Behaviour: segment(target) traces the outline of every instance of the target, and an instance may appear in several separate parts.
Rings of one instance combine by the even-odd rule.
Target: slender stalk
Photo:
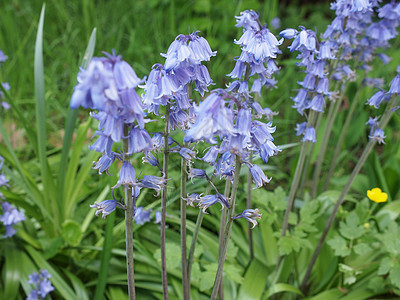
[[[181,229],[180,227],[181,235],[181,252],[182,274],[182,280],[183,292],[184,300],[190,299],[190,290],[188,278],[187,256],[186,237],[186,204],[183,198],[186,197],[186,192],[187,170],[186,162],[182,157],[181,162],[181,196],[180,201],[181,223]]]
[[[240,157],[236,156],[235,174],[232,188],[231,197],[231,202],[230,206],[228,210],[228,219],[226,225],[225,231],[224,232],[223,249],[219,258],[217,272],[212,292],[211,299],[214,300],[217,298],[218,291],[220,284],[222,276],[223,266],[225,262],[227,250],[229,242],[230,235],[232,227],[233,217],[234,215],[236,198],[239,181],[240,176],[241,164]]]
[[[189,257],[187,262],[188,274],[188,285],[190,288],[191,284],[191,271],[193,263],[195,249],[198,238],[199,233],[204,216],[204,214],[202,210],[200,208],[193,234],[193,236],[189,253]],[[210,193],[210,192],[213,187],[211,183],[214,177],[210,178],[212,179],[208,178],[207,179],[210,184],[210,185],[207,186],[205,193],[206,195]]]
[[[193,264],[194,254],[196,246],[196,241],[197,243],[199,233],[204,216],[204,214],[202,210],[200,208],[196,223],[194,232],[193,233],[193,238],[192,238],[190,250],[188,259],[187,263],[187,267],[188,271],[187,270],[188,282],[189,287],[191,283],[191,272]]]
[[[248,169],[247,180],[247,194],[246,207],[247,209],[251,209],[252,207],[252,191],[251,187],[252,183],[252,176],[250,170],[251,169]],[[252,229],[251,231],[252,224],[250,223],[248,223],[248,237],[249,245],[250,261],[252,261],[254,256],[253,242]],[[249,158],[250,162],[251,164],[252,162],[252,151]]]
[[[376,144],[376,140],[370,139],[363,152],[355,167],[338,200],[335,205],[327,222],[321,237],[318,243],[311,260],[307,268],[307,270],[300,287],[300,289],[304,292],[313,267],[316,261],[330,229],[336,216],[337,212],[350,188],[355,178],[358,174],[372,150],[375,144]],[[379,128],[384,129],[393,114],[392,108],[396,99],[394,96],[391,101],[387,107],[380,123]]]
[[[227,213],[227,209],[225,206],[222,210],[221,215],[220,222],[219,243],[219,252],[218,256],[219,258],[222,254],[223,244],[223,239],[225,231],[226,219]],[[228,179],[226,179],[225,186],[224,195],[227,199],[229,196],[231,185],[231,181]],[[219,300],[223,300],[223,281],[222,276],[219,285],[220,286],[219,291]]]
[[[316,196],[317,192],[321,173],[322,165],[326,151],[327,146],[330,139],[331,131],[332,133],[333,124],[336,118],[338,110],[342,102],[342,99],[335,101],[334,105],[333,102],[329,108],[326,125],[321,146],[319,152],[316,165],[313,176],[311,194],[313,198]]]
[[[326,178],[323,190],[325,191],[329,187],[329,183],[332,176],[335,168],[336,166],[336,162],[341,150],[342,145],[347,132],[349,126],[352,120],[353,115],[358,102],[359,94],[360,96],[361,89],[359,88],[356,93],[349,109],[349,111],[346,117],[346,119],[340,134],[339,139],[336,145],[334,153],[331,159],[331,162],[328,173],[327,178]]]
[[[134,208],[132,192],[132,187],[128,186],[124,186],[124,195],[126,208],[125,213],[126,237],[126,253],[127,267],[128,289],[129,300],[135,300],[136,298],[135,290],[134,269],[133,244],[133,226]],[[123,141],[123,152],[124,150],[123,159],[125,160],[129,160],[128,150],[129,146],[129,140],[126,138]],[[124,127],[124,136],[127,137],[129,134],[129,126],[125,124]]]
[[[161,209],[161,245],[160,243],[161,251],[161,267],[162,277],[163,295],[165,300],[169,300],[168,291],[168,286],[166,264],[166,250],[165,246],[166,236],[166,214],[167,192],[167,181],[162,190]],[[168,178],[168,168],[169,152],[168,146],[169,126],[169,122],[170,104],[168,103],[166,107],[165,121],[164,136],[164,155],[163,164],[164,178]]]
[[[296,194],[300,181],[300,179],[305,161],[305,159],[307,152],[309,141],[304,141],[301,147],[299,157],[291,186],[288,197],[288,203],[285,212],[284,219],[282,225],[281,237],[285,236],[288,226],[289,219],[289,215],[293,207]],[[313,124],[314,118],[314,111],[310,111],[307,127],[309,124]],[[282,256],[278,255],[277,264],[276,263],[275,274],[279,269],[281,261],[281,257]]]

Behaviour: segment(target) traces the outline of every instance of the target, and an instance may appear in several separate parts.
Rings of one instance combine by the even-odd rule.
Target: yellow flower
[[[368,198],[373,201],[379,203],[386,202],[388,198],[388,197],[387,193],[381,192],[383,191],[379,188],[373,188],[372,190],[368,190],[367,193]]]

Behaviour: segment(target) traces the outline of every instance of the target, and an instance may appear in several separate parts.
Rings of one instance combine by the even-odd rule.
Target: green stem
[[[336,162],[341,150],[342,145],[347,132],[349,126],[352,120],[353,115],[358,102],[359,94],[360,96],[361,89],[359,88],[356,93],[349,109],[349,111],[346,117],[346,119],[340,134],[339,139],[336,145],[334,153],[332,157],[331,162],[328,173],[327,178],[326,178],[323,190],[325,191],[329,187],[329,183],[332,176],[335,168],[336,166]]]
[[[221,257],[222,253],[224,236],[225,230],[227,212],[227,208],[225,206],[222,210],[221,215],[220,222],[219,243],[219,252],[218,257]],[[231,181],[227,178],[225,184],[224,196],[229,199],[229,195],[231,186]],[[219,299],[222,300],[223,298],[223,282],[222,277],[219,284]]]
[[[337,113],[342,102],[342,99],[340,99],[330,105],[330,106],[327,118],[326,126],[324,132],[322,143],[319,152],[316,165],[313,176],[311,194],[312,198],[315,198],[317,193],[321,173],[322,165],[332,130],[335,119],[336,119]]]
[[[289,215],[293,208],[296,194],[300,181],[300,179],[305,161],[305,159],[307,152],[309,141],[303,141],[300,151],[299,158],[289,193],[287,206],[285,212],[284,219],[282,225],[281,237],[285,236],[288,226],[289,219]],[[310,111],[309,118],[306,126],[313,124],[314,120],[314,111]],[[278,257],[277,262],[275,270],[275,274],[278,272],[282,257],[279,254]]]
[[[251,187],[252,183],[252,176],[250,170],[251,169],[248,169],[247,180],[247,194],[246,207],[247,209],[251,209],[252,207],[252,191]],[[252,224],[250,223],[248,223],[248,237],[249,245],[250,261],[252,261],[254,256],[253,242],[252,229],[251,231]],[[249,159],[250,163],[252,163],[252,153],[251,151]]]
[[[181,235],[181,251],[182,273],[182,277],[183,295],[185,300],[190,299],[190,291],[188,277],[187,257],[186,236],[186,202],[183,200],[186,196],[186,192],[187,170],[186,162],[182,157],[181,162],[181,196],[180,200],[181,222],[181,229],[180,227]]]
[[[161,210],[161,231],[160,229],[161,235],[160,241],[161,253],[161,263],[162,279],[163,295],[165,300],[169,300],[168,291],[168,286],[166,264],[166,250],[165,246],[166,238],[166,214],[167,192],[167,186],[168,180],[162,189]],[[170,104],[168,103],[166,107],[165,121],[164,136],[164,155],[163,164],[164,178],[168,179],[168,169],[169,151],[168,146],[169,126],[169,122]]]
[[[128,288],[129,300],[135,300],[136,298],[135,290],[134,269],[133,244],[133,222],[134,212],[132,192],[132,187],[128,186],[124,186],[124,195],[126,208],[125,213],[126,237],[126,254],[127,266]],[[129,160],[128,150],[129,146],[129,141],[126,137],[123,141],[123,152],[124,150],[123,159],[125,160]],[[124,127],[124,136],[128,137],[129,133],[129,126],[125,124]]]
[[[226,227],[224,232],[223,249],[219,258],[218,265],[217,273],[215,279],[211,297],[212,300],[216,299],[218,291],[222,277],[223,266],[225,262],[230,235],[232,227],[233,217],[234,215],[236,198],[239,181],[240,175],[241,165],[240,156],[236,155],[235,173],[231,196],[231,202],[230,206],[228,210],[228,219],[226,225]]]
[[[337,212],[350,188],[355,178],[358,174],[377,141],[370,139],[364,150],[353,171],[348,181],[342,191],[338,200],[335,205],[327,222],[321,237],[318,243],[311,260],[309,264],[305,275],[302,282],[300,289],[304,292],[313,267],[316,261],[330,229],[336,216]],[[379,128],[384,129],[393,114],[392,108],[396,99],[394,96],[391,101],[387,107],[380,123]]]
[[[193,263],[195,249],[199,234],[204,215],[203,211],[200,208],[195,227],[193,234],[193,237],[191,243],[188,260],[187,262],[188,274],[188,282],[189,288],[191,285],[191,271]],[[205,195],[209,194],[213,187],[211,184],[206,187]],[[211,183],[214,177],[210,178],[212,179],[207,178],[207,180]]]

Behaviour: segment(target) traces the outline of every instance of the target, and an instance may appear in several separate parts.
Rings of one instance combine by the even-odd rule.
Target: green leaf
[[[332,239],[327,242],[327,243],[334,251],[335,256],[339,256],[343,257],[348,256],[351,252],[347,245],[347,243],[345,239],[338,235],[337,235]]]
[[[301,296],[303,296],[302,292],[297,288],[291,285],[283,283],[276,283],[269,288],[263,298],[263,299],[267,299],[273,295],[278,294],[276,293],[287,292],[297,294]]]
[[[363,226],[360,226],[359,223],[360,221],[358,216],[353,210],[352,212],[348,214],[345,220],[345,222],[340,222],[339,229],[340,233],[345,237],[349,239],[353,239],[358,238],[362,235],[364,230]]]
[[[205,266],[206,271],[201,273],[201,276],[199,286],[200,291],[205,291],[210,289],[213,287],[217,270],[218,266],[218,264],[217,263],[213,263]]]
[[[256,259],[251,262],[251,263],[245,274],[243,284],[241,285],[237,299],[242,299],[251,300],[260,299],[263,295],[265,286],[267,282],[268,275],[266,267],[259,261]]]
[[[227,278],[234,282],[241,284],[243,281],[243,277],[241,276],[242,270],[237,266],[230,264],[225,264],[224,267],[224,273],[225,273]]]
[[[392,284],[398,288],[400,288],[400,264],[397,264],[395,267],[394,266],[390,272],[389,277],[391,281]]]
[[[353,247],[355,253],[359,255],[364,255],[370,252],[372,249],[368,244],[364,243],[360,243],[356,245],[355,244],[354,249]]]
[[[167,269],[174,269],[179,267],[180,265],[181,259],[181,255],[180,246],[174,243],[168,242],[167,242],[165,247],[166,249],[166,255],[167,259],[166,264]],[[161,250],[157,249],[154,254],[153,256],[161,265]]]
[[[43,4],[40,16],[35,46],[34,67],[35,90],[36,106],[36,117],[37,133],[38,149],[41,172],[41,176],[43,184],[44,196],[45,202],[44,204],[48,212],[52,210],[54,217],[57,223],[58,214],[59,210],[55,207],[51,207],[51,199],[55,199],[56,194],[55,193],[54,183],[52,180],[52,176],[48,165],[46,147],[47,143],[46,130],[46,115],[45,92],[44,76],[43,57],[43,28],[44,22],[45,4]]]
[[[337,288],[333,288],[335,289],[328,290],[321,293],[313,297],[308,299],[309,300],[336,300],[340,298],[344,293],[338,289]]]
[[[278,242],[279,251],[281,255],[287,255],[293,252],[297,252],[300,250],[301,246],[301,241],[298,237],[292,235],[292,236],[282,236]]]
[[[61,231],[62,236],[67,243],[74,247],[75,246],[79,245],[82,238],[82,234],[81,227],[78,223],[72,220],[66,220],[62,225],[62,233]]]
[[[384,275],[388,273],[392,267],[393,263],[392,259],[388,257],[384,257],[381,261],[379,266],[377,274],[380,275]]]

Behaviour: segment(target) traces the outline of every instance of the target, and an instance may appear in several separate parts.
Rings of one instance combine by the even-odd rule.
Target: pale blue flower
[[[250,229],[253,229],[258,223],[256,219],[260,219],[262,215],[260,214],[259,213],[259,209],[247,209],[242,212],[242,213],[235,216],[232,219],[244,218],[245,219],[249,222],[253,224],[253,227]]]

